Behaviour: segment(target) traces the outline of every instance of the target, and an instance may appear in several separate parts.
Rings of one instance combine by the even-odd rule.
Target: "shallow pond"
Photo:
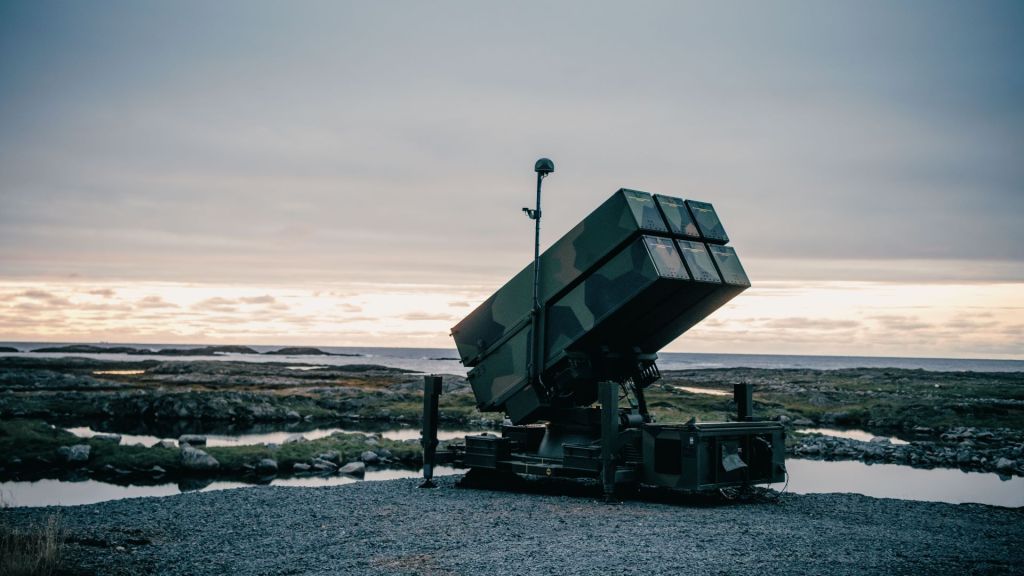
[[[825,461],[789,459],[790,480],[786,490],[797,494],[818,493],[856,493],[874,497],[954,503],[977,503],[1011,507],[1024,507],[1024,477],[1009,478],[987,473],[965,472],[953,469],[920,469],[892,464],[867,464],[857,461]],[[190,489],[174,484],[147,486],[122,486],[91,480],[77,482],[57,480],[42,480],[33,482],[0,482],[0,492],[10,506],[78,505],[130,497],[175,495]],[[281,486],[310,487],[340,485],[360,481],[350,477],[334,475],[330,476],[275,479],[270,485]],[[421,472],[412,470],[375,470],[366,472],[365,481],[420,477]],[[203,491],[245,487],[250,484],[227,481],[216,481],[198,488]],[[448,475],[462,472],[451,467],[439,466],[435,475]],[[773,488],[782,490],[783,484],[775,484]]]
[[[269,444],[282,444],[287,438],[300,434],[308,440],[323,438],[335,433],[347,433],[368,434],[372,432],[351,427],[328,427],[326,428],[315,428],[303,431],[290,431],[244,432],[233,434],[200,434],[207,438],[207,446],[235,446]],[[419,440],[421,431],[417,428],[407,427],[375,430],[371,433],[379,433],[384,438],[398,441]],[[177,437],[163,437],[155,435],[121,434],[121,445],[130,445],[140,443],[146,446],[150,446],[164,439],[177,440]],[[468,434],[477,434],[482,431],[456,430],[443,429],[438,431],[438,440],[450,440],[460,438]],[[66,428],[69,432],[83,438],[87,438],[103,433],[86,426]]]
[[[155,485],[131,485],[125,486],[93,480],[73,481],[46,479],[30,482],[0,482],[0,496],[7,505],[14,507],[59,505],[63,506],[89,504],[117,499],[156,496],[169,496],[191,491],[210,491],[248,487],[254,484],[232,481],[216,481],[197,487],[170,483]],[[274,486],[309,487],[333,486],[360,482],[356,478],[340,475],[274,479],[270,484]],[[372,481],[422,477],[421,471],[413,470],[390,469],[386,470],[368,470],[363,481]],[[464,471],[439,465],[435,470],[435,476],[450,475]]]

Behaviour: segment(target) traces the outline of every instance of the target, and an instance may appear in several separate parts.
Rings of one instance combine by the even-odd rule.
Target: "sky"
[[[452,2],[100,2],[0,1],[0,340],[451,347],[448,329],[532,258],[532,224],[519,209],[533,203],[535,158],[551,157],[557,170],[545,183],[542,244],[547,246],[621,186],[713,202],[755,286],[669,346],[669,351],[1024,358],[1024,6],[1018,2]]]

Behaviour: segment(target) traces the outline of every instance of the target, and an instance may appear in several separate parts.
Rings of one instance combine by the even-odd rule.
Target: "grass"
[[[23,528],[16,528],[10,525],[5,515],[0,511],[0,574],[7,576],[48,576],[56,573],[61,567],[65,538],[65,533],[58,514],[50,514],[42,525],[33,525]],[[0,508],[6,508],[8,503],[0,496]]]
[[[41,420],[0,420],[0,452],[8,459],[16,456],[27,462],[34,458],[56,463],[58,447],[87,443],[91,448],[87,467],[100,470],[107,466],[126,471],[147,471],[157,465],[169,473],[182,472],[179,449],[173,448],[121,445],[105,440],[80,438],[59,428],[52,428]],[[314,440],[284,444],[273,447],[262,445],[215,447],[199,447],[220,462],[220,474],[239,474],[246,471],[246,465],[255,465],[260,459],[269,458],[276,460],[281,470],[288,471],[294,463],[305,462],[327,452],[337,452],[342,463],[358,459],[364,451],[381,448],[389,450],[398,462],[408,465],[416,465],[421,457],[420,444],[381,439],[373,440],[362,434],[338,434]]]

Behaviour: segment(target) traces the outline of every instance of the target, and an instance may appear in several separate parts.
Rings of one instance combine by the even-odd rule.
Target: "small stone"
[[[361,477],[365,476],[366,467],[363,462],[351,462],[340,468],[339,473],[346,475]]]
[[[283,444],[289,444],[306,442],[308,440],[301,434],[294,434],[287,437],[283,442]]]
[[[268,458],[264,458],[259,461],[256,466],[256,472],[264,474],[275,474],[278,470],[278,466],[277,462],[273,459]]]
[[[184,444],[186,443],[192,446],[205,446],[207,442],[207,438],[205,436],[201,435],[185,434],[187,435],[181,435],[178,440],[179,444]]]
[[[364,463],[369,464],[373,464],[379,462],[380,458],[376,453],[368,450],[361,454],[360,458]]]

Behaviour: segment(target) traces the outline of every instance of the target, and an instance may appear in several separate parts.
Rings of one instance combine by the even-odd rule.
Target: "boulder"
[[[169,439],[163,439],[153,446],[157,447],[169,449],[175,449],[179,447],[176,441]]]
[[[801,427],[808,426],[814,426],[815,422],[809,419],[805,418],[798,418],[791,423],[795,426]]]
[[[300,472],[308,472],[312,468],[308,464],[296,462],[292,466],[292,471],[297,473]]]
[[[314,470],[321,472],[333,472],[337,470],[338,466],[328,461],[316,458],[311,461],[311,465]]]
[[[115,444],[119,444],[122,438],[120,434],[106,433],[102,433],[96,434],[92,437],[93,440],[111,442]]]
[[[997,471],[1007,473],[1012,473],[1016,465],[1015,461],[1004,457],[1000,457],[995,463],[995,467]]]
[[[870,439],[870,443],[879,444],[891,444],[889,437],[875,436]]]
[[[363,462],[350,462],[340,468],[339,473],[346,475],[361,477],[365,476],[366,467]]]
[[[257,463],[255,468],[258,473],[265,474],[275,474],[278,470],[278,466],[277,462],[273,459],[269,458],[264,458]]]
[[[219,462],[207,453],[188,444],[184,444],[181,448],[180,455],[180,460],[183,468],[187,470],[196,471],[209,471],[219,469]]]
[[[363,463],[370,464],[374,464],[379,462],[380,458],[377,453],[367,450],[362,453],[360,457]]]
[[[179,444],[184,444],[186,443],[193,446],[205,446],[207,442],[207,438],[202,435],[197,435],[188,434],[184,435],[181,435],[178,440]]]
[[[285,418],[289,420],[300,420],[301,416],[297,411],[293,410],[288,410],[285,415]]]
[[[339,465],[341,460],[340,455],[337,451],[331,451],[323,453],[317,455],[317,458],[323,460]]]
[[[64,461],[70,463],[79,463],[88,461],[90,455],[91,447],[87,444],[78,444],[80,445],[68,446],[61,446],[57,451],[60,458]]]

